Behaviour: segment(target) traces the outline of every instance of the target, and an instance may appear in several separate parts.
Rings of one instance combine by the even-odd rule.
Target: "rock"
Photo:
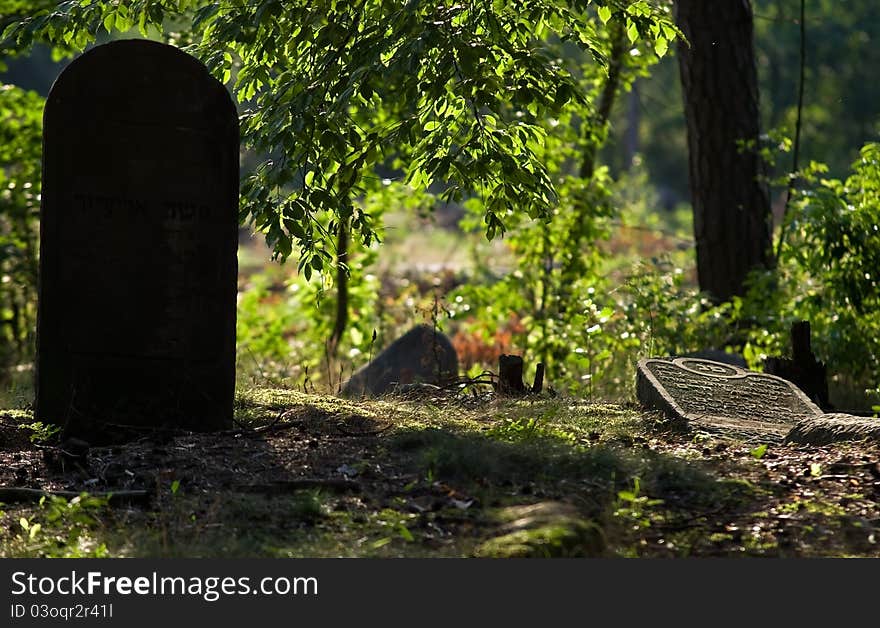
[[[458,376],[458,361],[454,347],[447,336],[428,325],[418,325],[392,343],[380,353],[367,365],[357,371],[342,387],[341,395],[347,397],[369,396],[374,397],[392,393],[397,388],[416,383],[442,384]]]
[[[869,440],[880,441],[880,419],[852,415],[841,413],[830,413],[815,417],[804,418],[791,429],[786,437],[784,442],[815,445],[823,445],[835,442]]]
[[[605,550],[605,540],[601,530],[594,522],[582,519],[575,507],[559,502],[542,502],[536,504],[506,508],[499,513],[499,518],[507,522],[500,531],[500,535],[486,541],[475,550],[475,556],[483,558],[540,558],[563,557],[601,557]]]

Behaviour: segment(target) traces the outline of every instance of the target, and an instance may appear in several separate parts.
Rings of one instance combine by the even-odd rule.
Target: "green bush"
[[[36,297],[38,254],[38,232],[43,97],[11,85],[0,84],[0,382],[3,378],[4,368],[33,357],[33,331],[36,321]]]

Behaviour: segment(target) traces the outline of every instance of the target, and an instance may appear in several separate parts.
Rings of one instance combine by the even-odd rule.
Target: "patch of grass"
[[[32,442],[46,442],[61,431],[61,427],[51,424],[45,424],[42,422],[38,421],[36,422],[20,424],[18,428],[30,431],[29,440]]]
[[[575,508],[562,502],[542,502],[535,504],[505,508],[495,513],[495,518],[504,523],[500,534],[482,543],[474,552],[476,557],[499,558],[595,557],[602,556],[607,549],[603,530],[593,521],[583,519]]]
[[[845,509],[837,503],[833,503],[820,498],[815,499],[805,500],[802,502],[805,510],[810,513],[819,514],[828,517],[841,517],[845,515]]]
[[[12,422],[21,424],[33,422],[33,413],[31,410],[13,409],[4,409],[0,411],[0,419],[6,419]]]
[[[52,558],[100,558],[110,556],[107,547],[100,539],[104,525],[103,518],[106,514],[107,500],[84,493],[69,500],[61,497],[51,496],[42,498],[34,508],[18,508],[9,512],[0,511],[0,520],[4,521],[5,532],[0,539],[0,556],[7,557]]]
[[[834,480],[807,474],[793,475],[781,484],[767,474],[836,463],[838,453],[802,453],[778,444],[758,460],[749,453],[756,443],[723,440],[709,434],[683,435],[656,431],[652,417],[630,408],[555,398],[496,400],[475,408],[444,399],[355,401],[280,389],[243,389],[236,397],[236,418],[243,425],[253,427],[278,422],[279,429],[256,434],[217,434],[220,443],[184,436],[182,444],[205,456],[224,455],[245,444],[260,462],[250,468],[242,457],[243,482],[270,482],[275,466],[280,472],[335,483],[343,476],[357,487],[339,492],[301,490],[263,495],[231,490],[239,476],[202,477],[194,467],[162,478],[156,501],[145,509],[103,508],[87,512],[89,519],[52,514],[40,505],[16,506],[7,512],[0,527],[0,552],[4,555],[95,555],[96,551],[115,556],[247,557],[596,556],[877,555],[874,516],[870,503],[871,471],[859,457],[849,473],[865,479],[830,494]],[[18,436],[13,445],[35,461],[42,459],[15,425],[34,423],[30,412],[5,412],[7,436]],[[137,454],[178,449],[173,443],[155,451],[142,445]],[[777,456],[797,456],[791,463],[776,465]],[[12,468],[24,467],[9,453]]]
[[[603,547],[601,532],[596,526],[583,523],[572,523],[568,524],[550,524],[527,530],[521,530],[488,540],[479,546],[475,553],[476,557],[491,558],[544,558],[597,557],[602,555]]]
[[[139,520],[126,522],[126,526],[138,533],[125,539],[116,538],[109,541],[115,554],[127,556],[196,557],[222,556],[227,557],[274,556],[285,543],[301,544],[307,548],[312,544],[315,528],[330,515],[327,497],[316,491],[304,491],[287,496],[273,496],[270,500],[266,496],[237,493],[224,493],[213,496],[193,496],[178,494],[163,500],[156,511],[144,514]]]
[[[355,417],[377,419],[382,413],[371,408],[370,404],[350,401],[329,395],[314,395],[288,389],[266,388],[247,388],[236,391],[234,414],[237,423],[247,427],[256,427],[275,421],[282,412],[287,412],[296,417],[308,416],[314,418]]]
[[[0,408],[7,408],[26,409],[32,406],[34,398],[33,372],[31,367],[30,368],[14,369],[5,373],[0,374],[0,379],[4,379],[0,386]],[[3,414],[9,410],[2,410]]]

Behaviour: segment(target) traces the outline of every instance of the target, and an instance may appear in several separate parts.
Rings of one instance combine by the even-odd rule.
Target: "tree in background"
[[[37,280],[41,142],[43,97],[12,85],[0,83],[0,383],[7,379],[7,367],[31,358],[36,312],[36,284]],[[0,29],[28,16],[35,10],[47,9],[57,4],[47,0],[7,0],[0,4]],[[0,58],[9,56],[13,51],[0,46]],[[5,64],[0,60],[0,71],[5,70]]]
[[[491,334],[511,328],[514,344],[544,364],[549,378],[560,382],[587,373],[587,388],[591,383],[589,373],[603,352],[589,349],[595,334],[610,315],[610,310],[594,302],[594,292],[604,286],[596,274],[600,257],[597,242],[609,236],[609,218],[616,214],[611,197],[614,183],[600,153],[609,133],[612,110],[638,76],[647,76],[649,68],[667,52],[667,39],[660,44],[640,41],[622,18],[613,22],[614,12],[596,11],[596,26],[606,25],[599,40],[607,65],[601,68],[574,50],[561,48],[557,54],[569,64],[592,105],[575,114],[569,113],[546,121],[542,159],[556,183],[559,201],[550,216],[540,221],[529,221],[520,216],[510,218],[508,242],[517,259],[514,272],[485,285],[471,285],[458,290],[451,311],[464,319],[470,310],[481,311],[479,325]],[[468,204],[478,217],[483,211],[478,198]],[[668,36],[670,40],[676,35],[670,30]]]
[[[36,319],[36,298],[40,164],[43,98],[32,92],[27,92],[11,85],[0,85],[0,368],[30,358],[32,333]]]
[[[282,261],[299,248],[299,268],[306,277],[318,271],[326,278],[333,263],[342,271],[352,257],[346,246],[369,246],[376,238],[374,218],[360,201],[382,185],[376,169],[393,169],[413,188],[423,190],[438,181],[445,185],[440,201],[481,198],[485,233],[490,239],[506,230],[506,220],[515,215],[546,218],[558,201],[558,190],[541,158],[548,120],[582,112],[588,126],[590,101],[570,71],[546,44],[563,40],[586,51],[599,64],[606,64],[602,34],[606,23],[621,25],[630,41],[647,40],[664,49],[676,31],[662,2],[614,0],[596,3],[562,0],[551,2],[422,2],[390,0],[209,2],[194,0],[76,0],[34,12],[8,26],[3,36],[7,46],[25,50],[38,41],[74,53],[92,42],[99,31],[123,32],[132,28],[188,49],[233,89],[242,109],[242,134],[245,145],[263,158],[242,183],[241,221],[252,223]],[[596,11],[604,18],[597,26]]]
[[[759,97],[753,46],[752,12],[748,0],[676,0],[676,20],[689,43],[679,44],[679,60],[688,138],[690,188],[693,207],[699,286],[718,303],[746,293],[745,281],[750,271],[772,266],[770,203],[763,163],[758,150],[760,138]]]
[[[880,41],[880,4],[869,0],[853,0],[843,3],[830,0],[817,0],[806,3],[805,88],[800,152],[803,164],[813,160],[828,164],[830,176],[842,178],[847,175],[851,163],[858,158],[859,147],[876,138],[879,130],[876,103],[880,101],[880,82],[875,80],[874,70],[880,63],[880,47],[873,42]],[[638,149],[641,169],[666,200],[666,208],[689,201],[686,129],[680,87],[679,59],[670,53],[652,68],[650,78],[638,81]],[[764,134],[771,134],[778,140],[764,146],[777,146],[779,136],[794,137],[799,87],[800,41],[800,0],[752,0],[754,19],[754,51],[758,74],[762,129]],[[603,155],[604,162],[610,165],[615,176],[630,167],[625,148],[630,127],[626,112],[622,108],[613,115],[611,136]],[[784,183],[777,187],[771,183],[771,200],[777,220],[786,191]],[[771,176],[771,181],[790,172],[791,161],[777,162],[782,169]]]
[[[838,2],[830,0],[815,0],[806,3],[805,81],[806,85],[802,125],[801,152],[804,157],[826,163],[832,176],[845,178],[853,161],[859,158],[859,148],[869,141],[875,140],[879,132],[877,103],[880,99],[880,83],[876,79],[876,69],[880,61],[880,4],[869,0]],[[783,128],[790,135],[794,133],[798,89],[800,56],[800,0],[754,0],[756,53],[761,83],[761,104],[766,129]]]

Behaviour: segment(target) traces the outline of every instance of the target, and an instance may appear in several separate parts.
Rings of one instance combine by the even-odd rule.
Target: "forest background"
[[[268,36],[259,25],[284,3],[258,2],[224,16],[220,2],[110,2],[4,3],[4,83],[0,93],[0,376],[9,406],[28,403],[35,329],[42,107],[52,81],[76,52],[94,41],[145,35],[187,47],[227,83],[240,104],[244,131],[238,334],[239,382],[334,392],[348,375],[415,322],[432,324],[452,337],[466,375],[494,368],[501,353],[523,354],[531,368],[542,361],[553,388],[592,399],[629,399],[637,358],[713,348],[743,353],[751,368],[761,369],[765,357],[787,353],[790,323],[808,319],[814,328],[813,350],[828,364],[833,403],[840,409],[867,413],[877,408],[880,377],[880,319],[876,278],[880,253],[880,150],[877,146],[879,85],[871,76],[880,61],[880,8],[868,1],[754,0],[752,49],[760,106],[758,142],[744,138],[739,150],[759,154],[772,215],[773,260],[754,271],[734,294],[720,297],[701,286],[695,242],[680,64],[683,52],[671,3],[615,2],[590,6],[570,25],[550,9],[515,32],[546,66],[527,67],[525,77],[542,76],[556,89],[542,101],[535,82],[512,94],[496,83],[475,86],[460,111],[435,121],[400,108],[406,99],[380,80],[361,91],[360,128],[384,128],[374,116],[416,121],[388,135],[354,137],[325,129],[313,146],[289,145],[266,130],[279,123],[267,106],[285,72],[260,77],[260,63],[247,56]],[[476,85],[486,62],[518,51],[486,35],[487,54],[437,56],[436,77],[451,68]],[[477,126],[489,138],[459,151],[476,163],[498,163],[503,170],[469,173],[443,139]],[[329,170],[308,169],[309,155],[343,154],[356,144],[364,147],[357,159],[339,158]],[[265,166],[285,148],[306,160],[280,174]],[[317,19],[313,40],[340,38],[343,53],[348,42]],[[452,7],[436,6],[436,24],[458,24]],[[366,61],[339,53],[339,67],[368,68]],[[357,25],[358,16],[327,3],[344,24]],[[224,55],[216,45],[220,33],[235,43]],[[533,162],[504,161],[522,147]],[[395,3],[365,2],[363,15]],[[450,37],[435,49],[459,43]]]

